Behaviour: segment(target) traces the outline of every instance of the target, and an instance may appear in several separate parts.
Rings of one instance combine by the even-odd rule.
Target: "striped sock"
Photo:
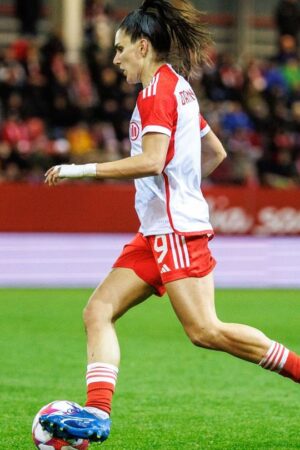
[[[283,345],[273,341],[268,351],[264,357],[259,364],[262,368],[269,370],[274,371],[285,377],[288,377],[296,382],[300,382],[300,357],[294,353],[290,351],[285,347]]]
[[[112,399],[115,388],[118,372],[118,368],[113,365],[104,363],[95,363],[87,365],[87,373],[86,377],[87,383],[87,398],[86,407],[92,407],[97,408],[110,414],[111,408]]]

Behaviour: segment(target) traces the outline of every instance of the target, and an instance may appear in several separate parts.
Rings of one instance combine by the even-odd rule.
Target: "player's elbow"
[[[220,148],[218,153],[220,161],[221,162],[226,159],[227,156],[227,152],[225,150],[223,146],[220,147],[222,148]]]
[[[164,167],[164,165],[156,165],[153,169],[153,175],[158,176],[156,175],[161,175],[163,171]]]
[[[227,153],[224,148],[222,144],[221,144],[214,148],[215,159],[218,163],[219,164],[223,162],[226,158],[227,157]]]
[[[164,167],[164,161],[149,158],[147,162],[147,173],[149,173],[151,175],[156,176],[162,174]]]
[[[213,132],[214,131],[210,131],[207,135],[202,138],[202,152],[205,157],[206,154],[207,158],[213,158],[220,163],[227,157],[227,154],[224,148],[222,143],[219,139]]]

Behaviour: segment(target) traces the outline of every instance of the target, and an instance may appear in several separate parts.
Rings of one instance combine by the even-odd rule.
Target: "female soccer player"
[[[207,175],[226,157],[221,143],[206,123],[199,124],[199,105],[187,78],[195,73],[206,56],[206,49],[210,39],[208,33],[200,24],[201,15],[187,0],[145,0],[142,6],[130,13],[122,22],[116,34],[114,63],[121,69],[129,84],[142,83],[143,88],[139,94],[130,125],[131,156],[119,161],[97,164],[54,166],[46,174],[46,182],[52,186],[61,178],[93,177],[98,178],[135,179],[136,193],[135,207],[141,224],[138,234],[123,250],[106,279],[100,284],[92,295],[84,313],[88,345],[87,388],[87,400],[85,408],[74,416],[43,416],[40,421],[44,427],[65,438],[87,438],[93,441],[104,441],[109,435],[111,402],[117,379],[120,353],[114,322],[130,308],[145,300],[153,294],[163,295],[166,291],[179,320],[192,343],[201,347],[225,352],[286,376],[296,381],[300,380],[300,358],[280,344],[271,340],[260,331],[245,325],[226,323],[219,320],[215,312],[213,270],[215,262],[208,248],[208,242],[213,233],[208,214],[208,208],[200,189],[201,175]]]

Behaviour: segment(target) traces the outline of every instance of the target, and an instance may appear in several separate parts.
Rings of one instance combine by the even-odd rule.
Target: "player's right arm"
[[[111,162],[101,163],[93,163],[80,165],[70,164],[55,166],[49,169],[45,175],[45,182],[50,185],[54,185],[62,178],[75,178],[90,177],[104,179],[110,178],[113,179],[122,179],[139,178],[158,175],[163,171],[170,139],[170,137],[162,133],[149,132],[144,135],[142,142],[143,152],[138,155]]]

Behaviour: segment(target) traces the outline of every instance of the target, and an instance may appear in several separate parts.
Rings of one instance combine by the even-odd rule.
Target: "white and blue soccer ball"
[[[43,429],[39,422],[40,415],[60,412],[65,413],[72,413],[73,409],[75,411],[81,408],[78,404],[68,401],[55,401],[48,404],[41,408],[34,418],[32,428],[32,435],[33,441],[37,449],[42,450],[84,450],[88,449],[89,441],[84,439],[79,439],[68,441],[58,438],[54,437],[51,433]]]

